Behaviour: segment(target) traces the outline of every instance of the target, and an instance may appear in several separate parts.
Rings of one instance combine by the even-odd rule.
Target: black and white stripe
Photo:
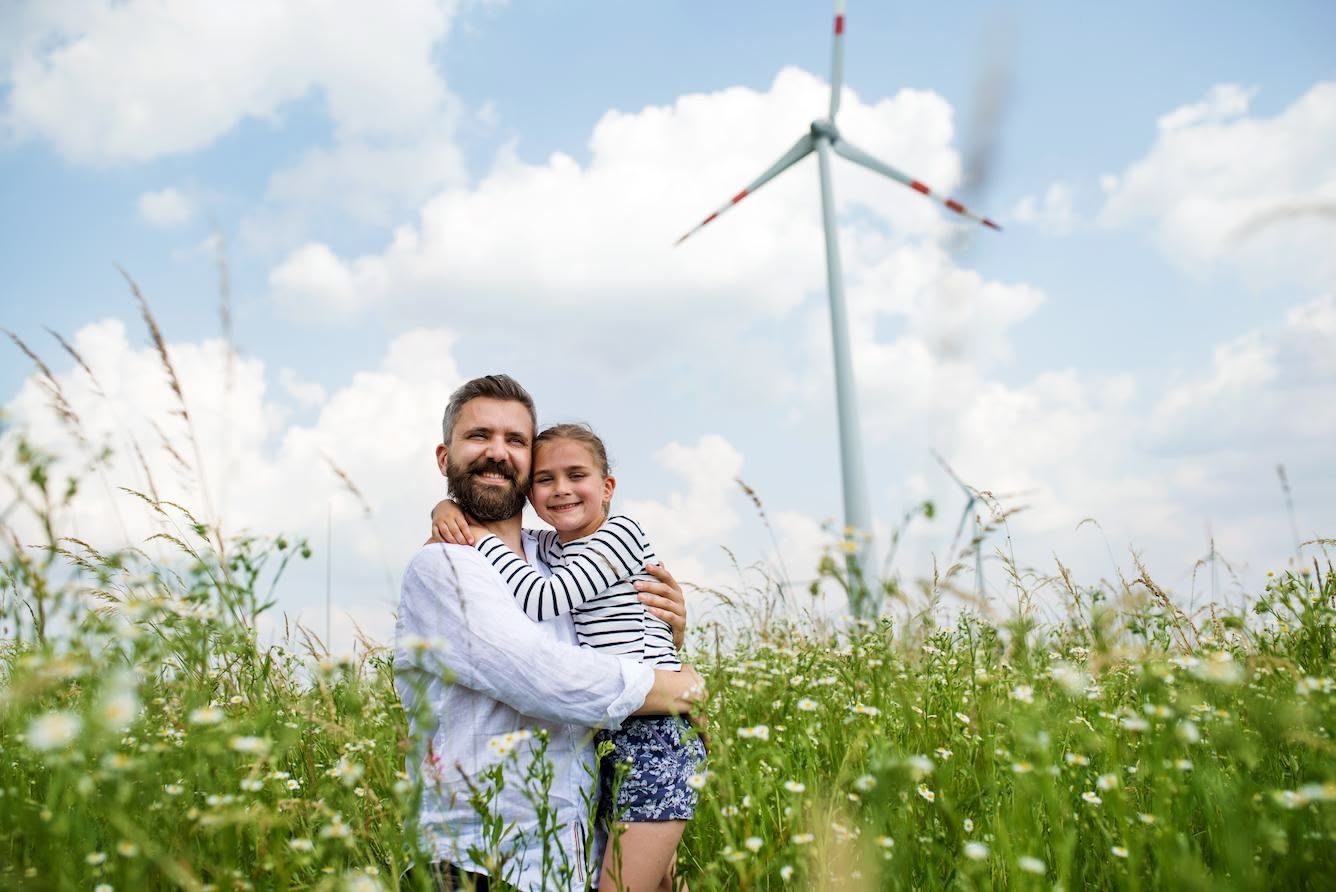
[[[486,536],[476,546],[495,567],[525,613],[536,622],[571,613],[580,643],[661,668],[680,669],[669,625],[649,613],[632,584],[635,580],[652,580],[641,568],[658,561],[640,525],[626,515],[613,515],[593,535],[562,544],[554,531],[536,531],[539,557],[552,569],[552,576],[546,578],[507,547],[498,537]]]

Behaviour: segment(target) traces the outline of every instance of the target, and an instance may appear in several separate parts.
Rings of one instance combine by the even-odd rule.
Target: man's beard
[[[513,465],[484,457],[467,467],[457,465],[452,461],[447,460],[447,478],[450,495],[467,515],[482,522],[496,522],[510,519],[522,511],[529,483],[528,479],[517,480]],[[490,472],[501,474],[510,481],[510,486],[487,484],[478,480],[476,475]]]

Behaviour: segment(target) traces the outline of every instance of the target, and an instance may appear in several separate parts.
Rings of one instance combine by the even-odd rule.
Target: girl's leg
[[[599,886],[601,892],[657,892],[663,885],[674,863],[677,846],[683,833],[686,822],[682,820],[668,821],[628,822],[623,824],[619,843],[620,851],[620,863],[617,858],[617,851],[611,840],[605,852]]]

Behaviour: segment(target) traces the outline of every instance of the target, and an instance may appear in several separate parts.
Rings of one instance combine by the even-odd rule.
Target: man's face
[[[450,494],[466,513],[483,522],[505,521],[521,512],[529,489],[533,432],[532,419],[526,407],[519,402],[481,397],[471,400],[462,407],[448,443],[437,447],[438,466],[448,481]]]

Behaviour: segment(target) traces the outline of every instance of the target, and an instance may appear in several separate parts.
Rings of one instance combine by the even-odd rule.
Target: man
[[[570,615],[536,624],[525,616],[490,563],[471,547],[429,543],[412,558],[404,577],[396,632],[395,683],[408,716],[413,746],[407,759],[410,776],[423,785],[418,820],[421,847],[430,853],[438,888],[487,888],[488,877],[526,889],[583,889],[601,854],[587,835],[596,771],[590,728],[615,728],[630,714],[688,713],[703,689],[696,673],[656,670],[578,645]],[[512,378],[498,374],[471,380],[455,391],[446,410],[436,460],[459,507],[542,571],[532,537],[522,534],[521,515],[528,487],[536,422],[532,399]],[[681,635],[685,614],[681,592],[666,570],[647,568],[660,582],[639,584],[643,600]],[[552,770],[548,777],[532,769],[539,752]]]

